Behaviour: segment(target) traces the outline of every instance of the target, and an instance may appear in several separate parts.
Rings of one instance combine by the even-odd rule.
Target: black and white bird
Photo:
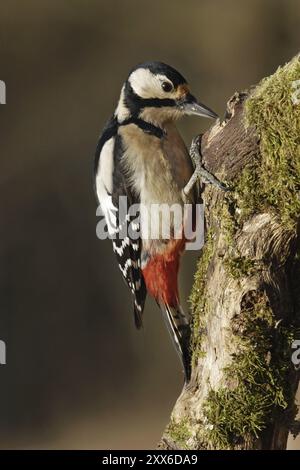
[[[113,115],[104,128],[97,145],[94,170],[94,183],[97,198],[105,217],[121,272],[132,293],[135,323],[138,329],[142,324],[142,316],[147,292],[154,297],[161,309],[183,364],[186,382],[190,377],[190,355],[189,346],[190,334],[189,319],[180,306],[177,282],[180,258],[184,251],[186,242],[183,232],[179,238],[174,236],[175,224],[173,217],[169,222],[171,236],[166,239],[159,228],[159,235],[154,239],[149,236],[149,217],[151,206],[164,204],[170,207],[175,204],[183,208],[188,194],[184,192],[194,172],[194,166],[188,151],[175,125],[176,120],[185,115],[195,115],[213,118],[218,117],[213,111],[198,102],[190,92],[185,78],[173,68],[161,62],[149,62],[137,66],[130,73],[122,88],[118,103]],[[140,218],[123,209],[119,203],[121,196],[125,197],[129,207],[133,204],[140,204]],[[189,200],[195,203],[195,188],[189,188]],[[152,225],[160,222],[150,220]]]

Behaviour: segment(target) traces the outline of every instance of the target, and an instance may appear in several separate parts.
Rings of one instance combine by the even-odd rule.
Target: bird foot
[[[182,191],[182,196],[184,201],[187,202],[189,201],[189,196],[195,184],[199,181],[204,184],[211,184],[223,191],[227,191],[231,190],[227,187],[220,181],[210,172],[204,168],[202,161],[202,156],[200,151],[201,145],[202,134],[198,134],[192,141],[190,149],[190,156],[194,165],[194,172],[190,179]]]

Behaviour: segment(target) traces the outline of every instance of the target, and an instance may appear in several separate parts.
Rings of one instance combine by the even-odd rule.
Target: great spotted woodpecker
[[[189,348],[190,334],[189,319],[180,305],[177,281],[180,259],[185,247],[186,240],[182,232],[180,237],[174,237],[174,219],[169,219],[171,237],[166,239],[159,228],[159,236],[153,239],[149,236],[149,216],[153,204],[165,204],[170,207],[176,204],[182,208],[187,200],[196,202],[196,191],[194,184],[199,175],[199,167],[195,178],[195,165],[175,125],[176,120],[185,115],[195,115],[213,118],[218,117],[214,112],[196,100],[191,94],[185,78],[173,68],[160,62],[150,62],[139,65],[132,70],[122,88],[118,104],[112,117],[106,125],[99,139],[96,151],[94,171],[95,193],[106,219],[121,272],[132,293],[135,322],[138,329],[142,324],[142,316],[147,292],[154,298],[160,307],[183,364],[186,382],[190,380],[190,353]],[[128,211],[121,216],[120,197],[125,195],[130,205],[140,203],[140,218],[138,219]],[[209,173],[205,170],[204,179],[215,182],[214,177],[210,180]],[[157,219],[150,221],[150,225],[161,223]]]

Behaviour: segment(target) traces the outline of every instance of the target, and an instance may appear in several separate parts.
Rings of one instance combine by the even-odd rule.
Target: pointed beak
[[[179,109],[183,112],[188,115],[194,115],[211,118],[214,119],[218,118],[218,115],[213,111],[205,105],[198,102],[195,97],[189,93],[182,99],[178,100],[177,105],[178,109]]]

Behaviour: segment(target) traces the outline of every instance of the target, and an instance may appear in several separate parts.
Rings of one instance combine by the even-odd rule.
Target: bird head
[[[175,120],[185,115],[194,115],[216,119],[218,117],[216,113],[200,102],[191,94],[186,80],[182,75],[173,68],[161,62],[148,62],[137,66],[131,72],[122,89],[121,94],[116,112],[116,115],[119,121],[133,117],[137,117],[147,121],[161,125],[168,121]]]

